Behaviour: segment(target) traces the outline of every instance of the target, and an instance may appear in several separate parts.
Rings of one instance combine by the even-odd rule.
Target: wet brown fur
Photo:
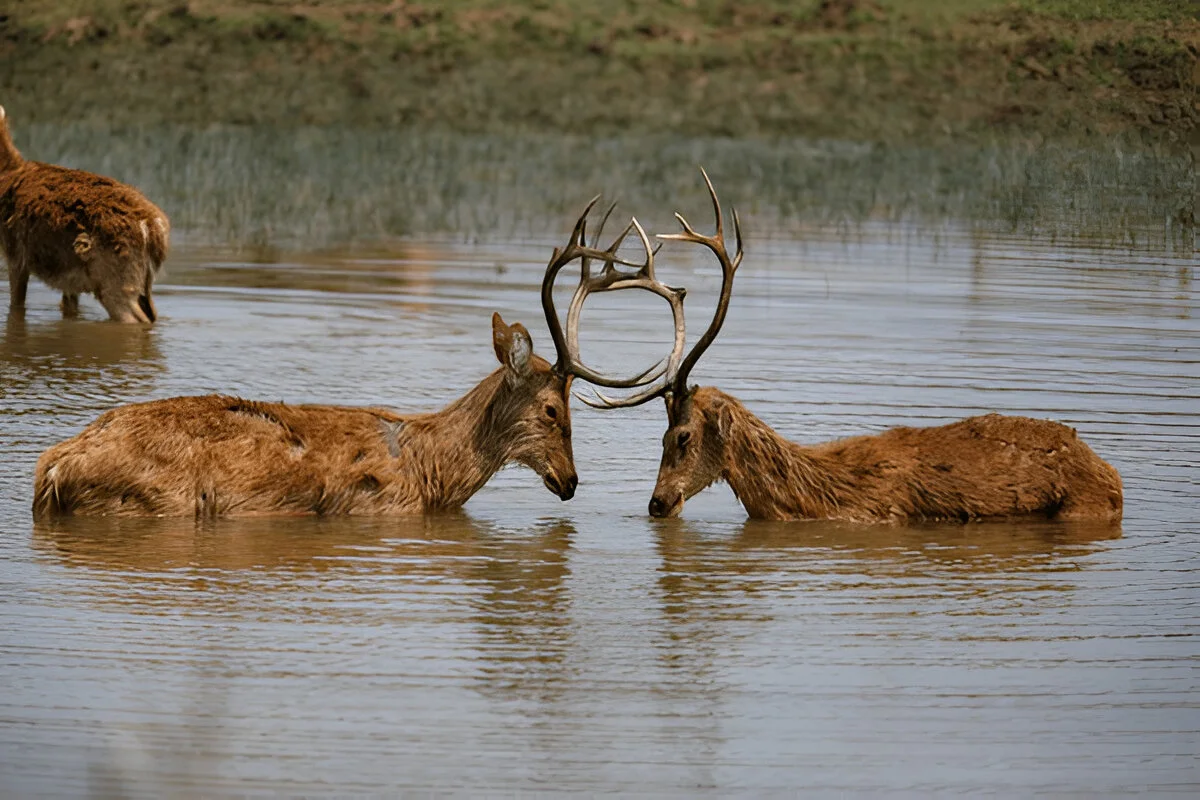
[[[165,214],[135,189],[112,179],[79,170],[25,160],[12,142],[3,108],[0,106],[0,245],[8,265],[11,310],[24,310],[29,276],[34,275],[62,294],[63,316],[76,315],[80,293],[93,293],[114,321],[153,323],[156,318],[151,289],[167,255],[170,225]]]
[[[566,501],[573,495],[577,480],[573,461],[568,398],[570,383],[533,352],[527,331],[519,323],[509,327],[496,314],[493,319],[493,343],[502,366],[462,397],[437,413],[403,416],[384,409],[260,402],[219,395],[182,397],[124,406],[105,413],[78,435],[47,450],[37,462],[33,511],[35,519],[58,515],[207,516],[271,514],[365,515],[414,514],[461,506],[506,463],[520,462],[540,474],[549,489]]]
[[[727,482],[752,519],[836,519],[860,522],[896,522],[916,519],[959,521],[1032,517],[1118,521],[1122,514],[1123,498],[1121,477],[1067,426],[1048,420],[988,414],[937,427],[898,427],[877,435],[859,436],[811,446],[798,445],[783,438],[731,396],[713,387],[702,387],[668,405],[669,423],[651,513],[657,516],[676,516],[687,499],[719,479]]]

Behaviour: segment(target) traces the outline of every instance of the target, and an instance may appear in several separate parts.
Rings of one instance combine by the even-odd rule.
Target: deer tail
[[[34,497],[32,511],[34,519],[66,514],[70,512],[69,504],[65,500],[63,495],[59,461],[59,456],[51,451],[45,454],[39,459],[35,473]]]
[[[152,288],[165,260],[169,246],[169,222],[165,215],[156,210],[148,219],[142,219],[139,224],[143,242],[143,288],[137,299],[138,310],[135,315],[146,318],[140,321],[153,323],[158,318],[152,295]]]
[[[142,222],[142,231],[145,242],[145,252],[151,262],[151,266],[155,273],[159,271],[166,258],[169,247],[170,224],[166,216],[160,212]]]

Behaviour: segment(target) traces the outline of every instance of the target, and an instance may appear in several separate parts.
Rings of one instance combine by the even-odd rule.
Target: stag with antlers
[[[988,414],[937,427],[908,427],[811,446],[798,445],[782,437],[730,395],[714,387],[688,387],[689,372],[718,335],[729,308],[734,276],[743,258],[742,233],[736,210],[733,215],[737,249],[732,258],[726,249],[721,208],[711,181],[704,175],[716,218],[716,233],[702,236],[680,214],[675,215],[683,231],[658,238],[701,245],[713,252],[722,267],[722,284],[714,318],[685,358],[681,317],[677,313],[675,345],[660,379],[627,398],[613,399],[597,392],[597,400],[581,399],[600,408],[631,407],[663,396],[669,420],[658,475],[648,512],[657,518],[679,515],[686,500],[718,480],[727,482],[752,519],[838,519],[861,522],[897,522],[907,520],[964,521],[1026,517],[1119,521],[1123,505],[1121,477],[1067,426],[1048,420]],[[572,305],[567,327],[577,322],[580,309]]]
[[[61,309],[65,318],[77,315],[79,294],[92,292],[115,322],[152,323],[158,318],[152,297],[152,287],[166,257],[169,240],[169,223],[166,215],[136,189],[113,179],[78,170],[23,159],[11,140],[4,109],[0,106],[0,242],[8,267],[11,310],[20,314],[24,309],[29,278],[32,274],[62,293]]]
[[[665,368],[621,380],[587,369],[578,359],[578,332],[569,324],[565,335],[553,304],[553,284],[561,268],[579,259],[585,285],[591,280],[591,260],[607,262],[600,276],[613,274],[617,249],[632,227],[637,229],[652,269],[650,242],[635,221],[607,250],[584,244],[586,220],[595,199],[578,219],[566,247],[555,250],[542,281],[541,298],[558,359],[553,365],[534,354],[530,335],[522,324],[507,325],[497,313],[492,318],[492,343],[501,366],[464,396],[437,413],[406,416],[383,409],[259,402],[221,395],[175,398],[124,406],[105,413],[75,437],[48,449],[37,462],[33,511],[35,518],[59,515],[205,516],[269,514],[414,514],[461,506],[505,464],[517,462],[539,473],[548,489],[565,501],[573,497],[578,481],[572,453],[569,392],[576,375],[603,386],[631,388],[656,378]],[[622,285],[651,287],[646,280],[628,279]]]

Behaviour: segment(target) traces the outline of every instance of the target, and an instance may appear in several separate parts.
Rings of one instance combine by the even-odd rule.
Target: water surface
[[[151,330],[104,324],[97,304],[85,301],[85,320],[59,321],[51,292],[34,284],[25,320],[9,320],[0,349],[0,786],[6,796],[322,796],[437,788],[451,793],[565,791],[698,795],[964,793],[1124,796],[1147,788],[1188,794],[1200,784],[1197,698],[1200,412],[1200,326],[1192,256],[1171,249],[1066,242],[959,223],[756,226],[725,329],[693,375],[730,391],[792,439],[807,442],[994,411],[1049,417],[1069,423],[1125,476],[1126,518],[1120,527],[1039,523],[902,527],[750,522],[724,486],[693,498],[679,521],[646,517],[665,415],[659,403],[616,414],[574,405],[577,498],[563,504],[528,470],[504,470],[459,513],[419,519],[70,520],[34,525],[29,514],[33,466],[39,453],[117,403],[218,390],[273,401],[379,404],[410,412],[441,407],[493,369],[489,312],[529,325],[538,351],[550,355],[536,289],[545,260],[572,220],[554,218],[540,237],[415,236],[373,249],[242,253],[180,246],[156,295],[162,321]],[[585,317],[587,358],[608,369],[655,361],[669,341],[670,321],[652,298],[607,295]],[[659,257],[662,278],[686,286],[693,335],[707,323],[720,273],[698,253],[668,249]],[[697,194],[681,207],[700,226],[708,213]]]

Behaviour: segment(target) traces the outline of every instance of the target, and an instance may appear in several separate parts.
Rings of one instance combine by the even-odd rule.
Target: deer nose
[[[652,517],[662,517],[667,516],[668,506],[659,496],[655,495],[650,501],[649,506],[649,512]]]
[[[561,480],[556,476],[552,474],[546,474],[543,478],[544,483],[550,491],[557,495],[562,501],[570,500],[574,495],[578,480],[576,474],[574,472],[565,479]]]
[[[571,474],[566,480],[560,493],[560,498],[564,501],[569,500],[574,496],[578,483],[577,475]]]

